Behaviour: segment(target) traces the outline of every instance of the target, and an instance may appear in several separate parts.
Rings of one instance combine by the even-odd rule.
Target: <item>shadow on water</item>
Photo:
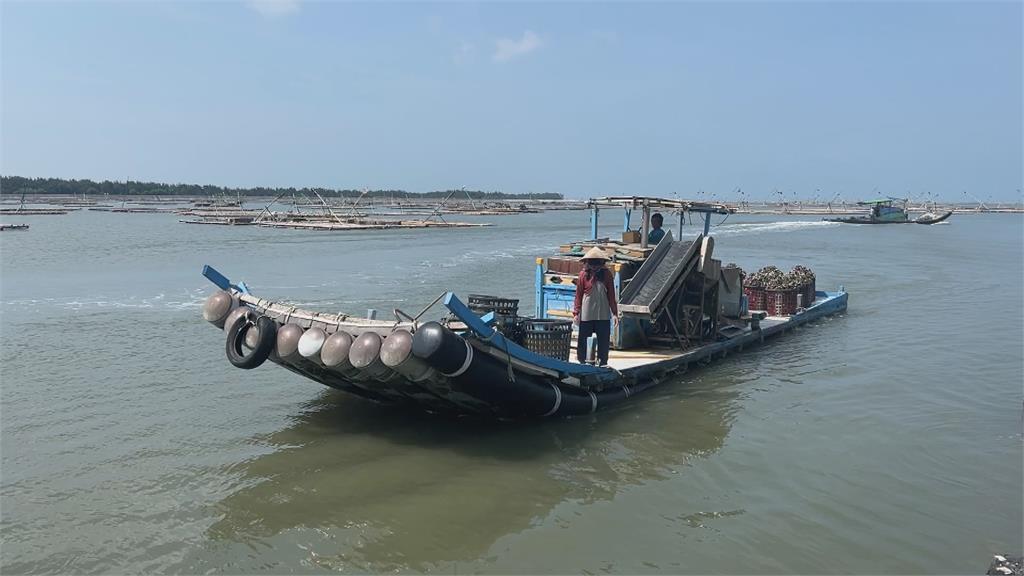
[[[581,504],[610,500],[623,489],[685,471],[688,462],[720,449],[729,430],[739,384],[753,378],[739,364],[710,383],[694,374],[618,410],[570,420],[502,423],[450,419],[374,405],[329,390],[316,397],[289,427],[253,440],[275,451],[233,466],[228,472],[240,475],[241,488],[217,504],[218,521],[206,531],[210,543],[189,569],[209,568],[214,556],[222,570],[256,570],[262,544],[274,551],[265,553],[278,567],[302,565],[351,570],[428,569],[434,566],[480,559],[503,536],[518,533],[547,519],[562,502]],[[230,550],[244,543],[243,560]],[[292,548],[298,558],[282,552]]]

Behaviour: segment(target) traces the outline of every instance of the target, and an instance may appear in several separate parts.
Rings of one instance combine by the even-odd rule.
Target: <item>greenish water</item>
[[[850,311],[673,381],[612,412],[577,419],[514,424],[451,421],[371,405],[269,365],[253,371],[234,370],[223,357],[223,334],[200,320],[199,305],[211,287],[198,273],[207,262],[261,294],[328,311],[416,310],[444,290],[506,294],[533,306],[533,258],[587,232],[587,215],[579,212],[484,218],[498,225],[486,229],[324,233],[178,224],[174,215],[84,213],[22,219],[33,228],[0,236],[0,537],[0,572],[11,573],[491,572],[496,573],[984,573],[992,554],[1022,552],[1023,301],[1024,221],[1019,215],[964,215],[938,226],[846,226],[776,217],[732,217],[717,229],[717,256],[745,267],[808,265],[817,272],[819,289],[844,284],[850,293]],[[605,219],[613,234],[618,216]]]

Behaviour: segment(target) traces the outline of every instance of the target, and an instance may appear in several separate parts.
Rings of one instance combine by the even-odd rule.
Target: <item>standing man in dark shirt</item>
[[[663,221],[663,217],[660,213],[656,213],[651,216],[651,229],[648,234],[648,244],[658,244],[665,234],[663,227],[662,229]]]

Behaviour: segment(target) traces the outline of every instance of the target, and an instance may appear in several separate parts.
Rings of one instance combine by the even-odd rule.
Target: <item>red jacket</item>
[[[595,275],[588,274],[586,267],[580,272],[576,282],[576,286],[575,299],[573,311],[574,316],[579,316],[581,309],[583,296],[589,293],[594,282],[598,281]],[[617,299],[613,279],[613,272],[607,268],[600,269],[603,283],[605,285],[609,306],[613,317],[618,316]]]

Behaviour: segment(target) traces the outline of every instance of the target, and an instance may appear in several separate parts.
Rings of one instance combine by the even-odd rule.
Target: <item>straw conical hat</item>
[[[584,254],[583,259],[589,259],[608,260],[609,258],[607,254],[599,248],[595,246],[591,248]]]

